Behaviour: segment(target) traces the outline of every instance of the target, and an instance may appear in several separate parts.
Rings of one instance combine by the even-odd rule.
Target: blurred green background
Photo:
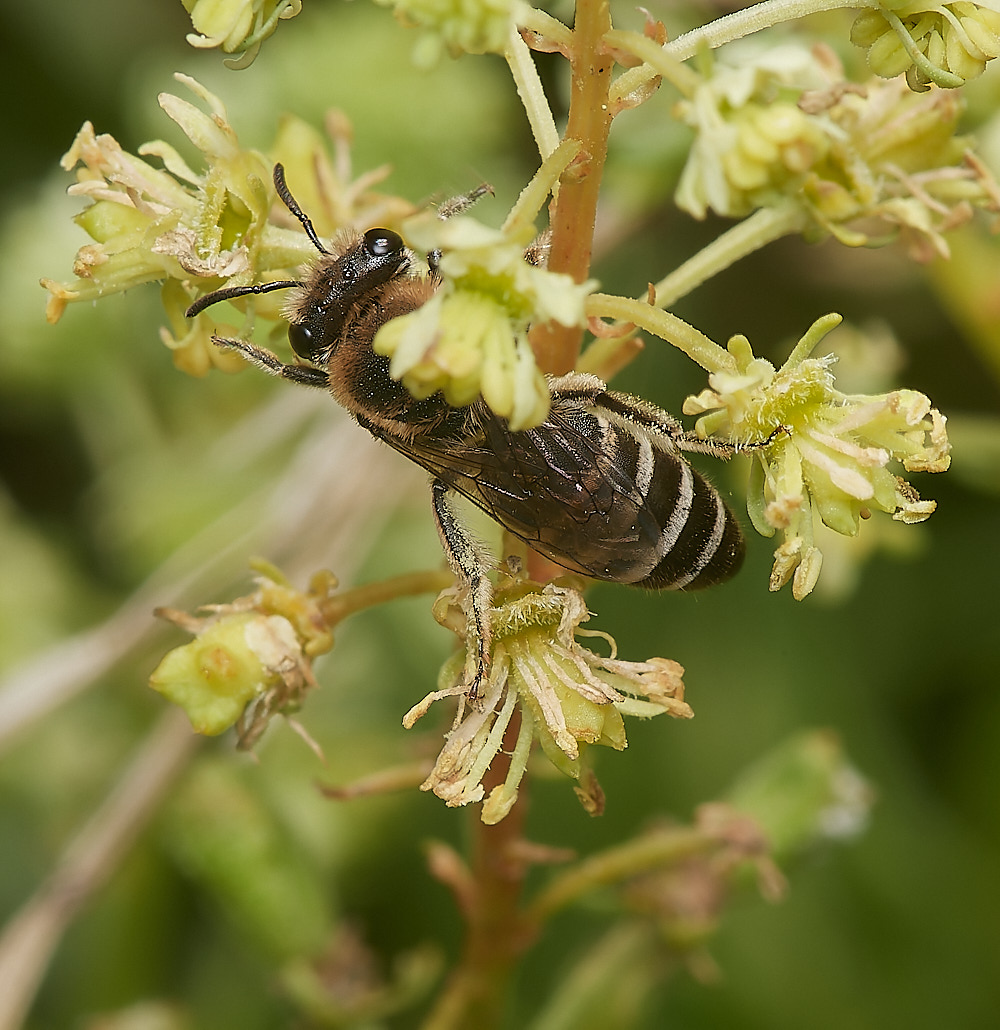
[[[360,3],[311,3],[269,41],[252,69],[235,73],[184,43],[189,24],[180,3],[53,2],[4,6],[0,261],[0,662],[11,672],[0,695],[0,907],[6,917],[23,905],[118,777],[166,705],[144,685],[150,669],[181,634],[153,622],[153,606],[221,601],[247,590],[247,557],[262,552],[299,578],[328,563],[349,583],[436,565],[440,560],[422,476],[373,446],[331,406],[256,374],[191,380],[176,372],[158,337],[161,315],[155,286],[68,311],[57,326],[46,325],[39,276],[68,280],[81,233],[58,160],[85,119],[132,151],[149,138],[184,142],[155,101],[182,69],[221,96],[244,145],[267,147],[284,110],[320,126],[328,108],[345,110],[355,125],[354,172],[392,163],[387,189],[420,201],[491,180],[498,195],[476,212],[486,221],[502,216],[533,169],[533,144],[499,58],[467,58],[418,73],[408,61],[414,39],[384,10]],[[663,654],[683,663],[694,722],[631,725],[629,751],[599,757],[607,814],[588,819],[563,781],[539,782],[530,801],[528,837],[587,855],[666,815],[687,820],[698,803],[722,795],[743,767],[800,730],[829,727],[877,794],[869,827],[857,840],[800,857],[788,870],[791,890],[778,905],[740,894],[710,945],[722,977],[708,986],[679,971],[644,1001],[635,1025],[645,1028],[988,1028],[1000,1012],[1000,676],[997,659],[1000,319],[1000,249],[981,227],[956,237],[953,268],[911,266],[897,249],[869,253],[787,240],[744,262],[685,300],[676,311],[720,342],[738,331],[776,362],[813,319],[835,309],[856,325],[878,319],[892,326],[906,359],[897,382],[926,392],[951,421],[954,471],[915,484],[940,507],[923,527],[865,526],[862,561],[831,553],[824,576],[839,587],[801,602],[767,592],[770,542],[754,537],[746,570],[730,585],[697,597],[652,596],[599,585],[590,604],[627,658]],[[147,829],[61,941],[27,1023],[34,1028],[125,1026],[95,1019],[150,999],[174,1004],[171,1026],[267,1028],[297,1025],[274,983],[277,962],[314,942],[337,916],[390,968],[429,943],[453,958],[462,930],[448,893],[427,874],[421,846],[433,836],[463,847],[470,816],[415,791],[335,805],[319,796],[314,782],[343,782],[435,751],[442,725],[402,731],[400,715],[429,690],[450,644],[421,599],[396,603],[347,622],[300,719],[327,755],[327,768],[282,724],[272,727],[254,762],[224,739],[203,744],[194,774],[177,780]],[[666,94],[616,124],[595,272],[606,290],[636,294],[721,231],[721,223],[693,224],[669,202],[687,138],[669,120]],[[585,909],[559,918],[522,968],[510,1000],[509,1027],[528,1026],[564,973],[608,925],[605,913]],[[617,383],[674,410],[703,383],[687,362],[654,341]],[[991,69],[972,92],[971,118],[1000,167],[1000,72]],[[252,911],[226,876],[242,854],[264,871],[265,903]],[[18,714],[50,691],[51,661],[69,685],[31,719]],[[696,15],[662,5],[650,9],[674,30],[695,23]],[[115,656],[86,673],[92,651],[53,651],[66,638]],[[540,63],[557,104],[563,91],[555,58]],[[811,27],[845,37],[848,21],[834,16]],[[80,636],[112,617],[111,642]],[[715,481],[736,485],[743,470],[713,468]],[[418,1026],[415,1014],[364,1025]],[[618,23],[638,27],[638,16],[620,4]]]

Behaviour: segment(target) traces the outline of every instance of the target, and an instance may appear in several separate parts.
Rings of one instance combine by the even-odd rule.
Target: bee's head
[[[361,235],[350,233],[340,239],[332,252],[321,242],[311,221],[291,194],[285,181],[283,166],[279,163],[274,166],[274,184],[279,197],[301,224],[320,256],[304,280],[284,280],[252,285],[222,288],[198,299],[189,306],[185,315],[190,318],[218,302],[285,289],[296,289],[286,309],[290,345],[297,356],[308,361],[321,363],[341,336],[348,313],[354,304],[379,290],[408,268],[410,255],[398,233],[385,228],[373,228]]]
[[[409,266],[410,254],[398,233],[385,228],[372,228],[360,236],[354,234],[341,240],[334,253],[327,252],[316,263],[306,280],[289,302],[286,311],[289,322],[288,336],[293,351],[301,358],[311,361],[321,360],[338,341],[349,313],[355,305],[366,300],[377,301],[380,292]]]

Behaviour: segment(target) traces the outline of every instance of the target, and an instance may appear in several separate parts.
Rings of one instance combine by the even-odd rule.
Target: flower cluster
[[[845,82],[839,62],[826,50],[807,51],[790,45],[758,56],[746,52],[738,68],[719,64],[679,107],[680,116],[698,132],[677,191],[677,204],[699,218],[709,209],[727,217],[744,216],[755,208],[784,206],[801,211],[814,233],[830,234],[849,246],[877,245],[903,234],[916,258],[925,260],[948,251],[943,234],[971,217],[974,206],[1000,211],[1000,190],[983,164],[972,154],[970,141],[954,135],[962,109],[961,99],[946,90],[914,95],[902,80],[875,80],[862,87]]]
[[[528,263],[524,248],[532,241],[519,233],[490,228],[464,215],[443,220],[425,212],[404,222],[403,230],[408,240],[422,250],[441,253],[438,269],[444,281],[441,289],[417,311],[391,321],[378,332],[374,344],[376,352],[391,356],[390,374],[419,399],[440,390],[452,406],[468,405],[481,394],[491,410],[508,419],[512,430],[522,430],[542,423],[549,410],[549,389],[536,365],[527,335],[529,325],[554,320],[566,326],[585,324],[584,305],[594,283],[576,284],[571,277]]]
[[[455,721],[431,773],[422,785],[453,807],[484,800],[482,820],[490,824],[501,821],[515,803],[533,741],[537,739],[546,757],[564,774],[578,780],[577,793],[587,810],[598,814],[603,799],[584,758],[587,744],[599,744],[621,750],[627,746],[622,714],[648,718],[665,712],[675,717],[690,718],[693,712],[683,700],[682,667],[670,660],[655,657],[641,663],[617,660],[613,641],[605,634],[579,629],[590,616],[579,590],[552,584],[544,586],[517,579],[499,590],[494,614],[490,675],[479,704],[467,701],[463,654],[458,654],[443,667],[439,688],[407,713],[403,724],[409,728],[439,699],[457,695],[460,699]],[[436,618],[468,644],[468,624],[457,587],[441,593],[435,607]],[[510,768],[504,780],[486,795],[482,779],[503,746],[511,750]],[[582,646],[577,636],[600,636],[611,644],[612,656],[605,658]],[[505,734],[516,730],[516,744],[504,743]]]
[[[332,573],[317,573],[307,592],[295,591],[275,569],[269,567],[257,577],[257,590],[227,604],[203,606],[203,615],[194,616],[172,609],[159,609],[157,614],[196,636],[194,640],[167,653],[150,677],[150,686],[186,712],[196,732],[216,736],[237,723],[241,747],[249,748],[259,738],[273,715],[294,713],[300,707],[305,693],[316,684],[312,671],[312,660],[333,648],[332,628],[323,606],[337,585]]]
[[[926,91],[931,83],[946,88],[960,86],[982,74],[988,62],[1000,55],[1000,11],[972,2],[929,4],[924,0],[888,0],[880,8],[860,11],[852,25],[850,37],[854,44],[866,50],[869,66],[879,77],[892,78],[905,72],[907,83],[916,91]]]
[[[270,156],[241,148],[220,100],[191,78],[178,76],[208,108],[208,113],[168,93],[160,96],[160,105],[206,156],[207,171],[194,173],[171,146],[160,141],[140,147],[140,155],[159,157],[164,169],[125,151],[110,135],[97,136],[88,122],[63,160],[68,170],[82,163],[70,192],[92,201],[76,220],[96,241],[80,249],[74,268],[75,282],[41,281],[51,294],[47,317],[56,322],[69,302],[99,298],[149,281],[160,281],[169,328],[160,332],[179,369],[201,376],[214,366],[230,371],[244,366],[241,357],[212,344],[212,336],[248,336],[255,318],[282,319],[281,301],[274,294],[256,297],[241,328],[216,322],[214,309],[187,319],[186,310],[194,298],[220,288],[291,278],[294,269],[316,255],[305,233],[271,221],[291,218],[276,202],[271,175],[273,159],[281,161],[301,207],[312,213],[317,232],[330,236],[343,227],[400,226],[408,239],[420,252],[440,254],[441,290],[419,310],[384,327],[377,339],[378,352],[392,356],[391,373],[419,398],[441,390],[451,405],[463,406],[481,396],[517,430],[540,424],[548,413],[549,391],[528,343],[528,325],[553,320],[565,325],[585,324],[584,301],[594,286],[549,271],[524,256],[535,234],[528,217],[513,218],[504,230],[491,229],[462,214],[447,218],[428,212],[406,219],[413,207],[401,199],[370,191],[389,169],[377,169],[352,181],[349,157],[350,127],[333,115],[327,127],[337,150],[331,160],[317,134],[296,119],[284,119]]]
[[[397,18],[404,24],[418,27],[422,31],[413,56],[415,65],[425,68],[433,66],[446,51],[453,58],[463,54],[504,53],[513,27],[513,0],[377,0],[385,5],[393,7]]]
[[[812,591],[821,570],[822,554],[814,541],[813,514],[832,530],[848,537],[857,534],[860,523],[876,510],[891,514],[894,520],[908,524],[925,520],[935,511],[934,501],[922,501],[914,488],[890,471],[890,462],[898,462],[906,472],[939,472],[950,467],[950,449],[944,419],[923,394],[901,389],[878,395],[846,395],[835,389],[830,357],[810,358],[811,350],[841,319],[830,315],[813,326],[780,369],[753,354],[745,337],[734,337],[728,346],[738,365],[735,373],[714,372],[709,378],[711,388],[685,402],[685,413],[702,415],[697,427],[699,434],[722,432],[737,440],[760,440],[779,427],[773,444],[756,452],[756,483],[747,505],[757,531],[769,536],[780,528],[785,540],[776,551],[770,589],[777,590],[793,577],[793,593],[799,600]]]
[[[223,52],[241,54],[238,59],[230,59],[226,63],[235,69],[248,67],[255,59],[263,41],[275,32],[278,21],[292,18],[301,12],[302,0],[181,0],[190,16],[195,33],[189,34],[187,40],[193,46],[199,48],[220,48]]]
[[[380,168],[351,182],[348,146],[350,127],[334,116],[329,125],[337,153],[331,161],[318,134],[296,118],[284,119],[270,156],[241,148],[221,101],[191,77],[176,76],[209,110],[170,94],[160,94],[159,104],[204,155],[207,170],[194,172],[171,145],[159,140],[139,147],[139,156],[126,152],[111,135],[97,135],[87,122],[61,162],[68,171],[80,164],[69,194],[87,198],[91,204],[75,218],[95,242],[80,248],[74,266],[75,282],[41,281],[51,294],[47,310],[48,321],[57,322],[69,302],[98,299],[155,280],[163,283],[163,300],[170,327],[161,334],[179,369],[202,376],[212,367],[233,370],[244,367],[243,359],[211,344],[212,334],[239,336],[235,327],[216,324],[208,312],[189,320],[184,313],[193,298],[222,286],[289,278],[289,271],[316,255],[303,232],[270,222],[275,199],[272,178],[273,158],[282,162],[303,204],[316,212],[317,230],[331,234],[343,225],[394,224],[412,209],[403,201],[371,192],[370,187],[389,172]],[[280,302],[272,296],[256,301],[254,313],[275,320],[281,318]],[[157,167],[142,157],[157,157],[164,167]]]
[[[676,202],[696,218],[703,218],[708,209],[726,217],[740,217],[778,197],[801,182],[803,177],[830,149],[826,129],[795,106],[799,95],[805,90],[818,90],[828,85],[824,69],[808,50],[791,45],[770,48],[762,52],[737,47],[738,64],[714,64],[711,75],[701,80],[691,96],[677,105],[676,114],[697,133],[677,188]]]
[[[267,161],[260,154],[241,150],[220,102],[191,78],[178,76],[211,110],[209,115],[176,96],[161,94],[159,103],[206,156],[211,168],[206,176],[194,173],[173,147],[161,141],[140,146],[139,154],[158,157],[165,167],[161,169],[126,151],[109,135],[96,135],[91,124],[86,122],[61,163],[68,171],[81,164],[70,195],[87,197],[92,203],[75,219],[96,242],[81,249],[74,265],[77,281],[69,285],[42,281],[51,293],[47,317],[56,322],[68,301],[95,299],[148,281],[202,277],[237,280],[251,272],[253,257],[269,207]]]

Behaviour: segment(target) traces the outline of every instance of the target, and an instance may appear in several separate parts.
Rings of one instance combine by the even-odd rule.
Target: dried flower
[[[814,541],[813,514],[838,534],[857,535],[861,520],[876,510],[891,514],[894,519],[907,524],[925,520],[934,512],[935,502],[921,500],[915,489],[888,469],[890,461],[898,462],[906,472],[947,470],[951,457],[944,418],[923,394],[909,390],[896,390],[880,395],[846,395],[833,388],[832,357],[816,358],[808,356],[821,339],[841,321],[836,314],[819,320],[801,340],[786,363],[778,370],[764,359],[755,358],[745,337],[733,337],[728,346],[737,363],[737,373],[714,372],[709,379],[711,389],[685,402],[686,414],[703,414],[696,427],[699,434],[727,433],[736,440],[764,440],[777,426],[784,429],[771,446],[756,453],[757,481],[748,503],[754,526],[768,537],[778,528],[785,536],[776,553],[770,588],[776,591],[794,576],[793,593],[799,600],[813,589],[822,566],[822,555]]]
[[[514,804],[533,741],[537,739],[546,757],[563,773],[580,781],[578,794],[589,811],[600,810],[600,794],[584,758],[587,744],[599,744],[622,750],[627,745],[622,714],[647,717],[665,713],[687,719],[693,714],[683,699],[682,667],[670,660],[655,657],[643,663],[617,660],[613,641],[606,634],[583,631],[580,626],[590,615],[578,589],[516,580],[498,591],[493,619],[493,644],[489,678],[480,705],[469,705],[465,695],[465,656],[460,654],[444,665],[439,688],[407,713],[403,724],[409,728],[439,699],[457,695],[461,698],[455,720],[434,768],[421,788],[433,792],[452,807],[484,800],[482,818],[487,824],[502,820]],[[484,798],[483,776],[497,755],[516,712],[520,712],[520,725],[506,781]],[[468,644],[469,629],[458,588],[450,588],[441,593],[435,607],[435,617]],[[605,658],[584,647],[576,638],[585,635],[599,636],[611,643],[612,657]]]

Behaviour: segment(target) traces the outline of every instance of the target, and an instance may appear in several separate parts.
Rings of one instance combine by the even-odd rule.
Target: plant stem
[[[536,145],[543,160],[547,158],[559,144],[559,135],[539,74],[526,44],[515,27],[512,27],[509,41],[505,53],[505,57],[520,98],[528,117]]]
[[[665,45],[663,49],[675,59],[686,60],[693,56],[703,47],[714,49],[728,43],[783,22],[800,19],[809,15],[845,8],[854,9],[868,8],[879,9],[878,0],[766,0],[760,3],[724,16],[703,26],[683,34]]]
[[[801,232],[808,223],[808,217],[802,205],[793,202],[760,209],[727,230],[655,285],[655,303],[657,307],[667,308],[709,279],[749,254],[786,235]]]
[[[609,97],[613,60],[603,49],[603,36],[611,27],[609,0],[578,0],[570,55],[571,75],[571,95],[566,137],[580,141],[586,159],[579,174],[561,184],[551,223],[552,235],[548,266],[551,271],[569,274],[579,283],[589,276],[598,198],[606,156],[611,120]],[[574,367],[582,343],[582,327],[566,327],[552,323],[534,328],[531,337],[539,367],[544,371],[557,374],[566,373]]]
[[[168,710],[136,750],[134,758],[90,818],[64,850],[60,860],[31,898],[9,919],[0,936],[0,1029],[13,1030],[20,1027],[51,957],[79,911],[117,871],[139,833],[156,812],[161,799],[187,763],[199,740],[180,710]]]
[[[527,910],[529,920],[541,926],[556,912],[598,887],[617,883],[645,872],[675,865],[692,857],[709,853],[719,848],[719,842],[703,830],[695,827],[672,827],[639,837],[620,846],[597,853],[578,863],[568,871],[556,877],[535,899]]]
[[[503,1003],[509,976],[516,960],[532,941],[519,905],[527,866],[521,854],[525,793],[523,784],[518,799],[506,817],[494,825],[482,824],[477,808],[474,812],[472,870],[466,938],[462,955],[422,1030],[490,1030],[502,1024]],[[503,746],[482,781],[486,794],[505,780],[520,728],[520,717],[516,712],[506,730]]]
[[[586,309],[588,316],[613,319],[622,322],[628,322],[645,330],[678,348],[709,372],[725,371],[736,372],[736,364],[732,355],[694,327],[671,313],[662,311],[645,301],[604,294],[594,294],[587,298]]]
[[[444,569],[421,571],[403,574],[389,579],[351,588],[335,595],[319,604],[321,611],[328,624],[332,626],[355,612],[402,597],[439,592],[454,583],[454,575]]]

